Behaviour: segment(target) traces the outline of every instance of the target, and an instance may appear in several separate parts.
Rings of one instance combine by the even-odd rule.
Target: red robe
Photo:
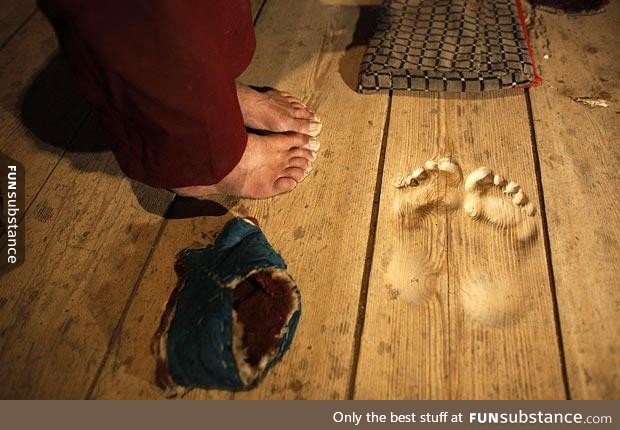
[[[59,0],[40,0],[39,4],[54,26],[62,49],[77,79],[81,93],[95,108],[119,164],[127,176],[152,186],[169,188],[217,183],[233,169],[240,159],[246,146],[247,136],[235,89],[235,80],[249,64],[256,46],[249,0],[105,0],[101,1]]]

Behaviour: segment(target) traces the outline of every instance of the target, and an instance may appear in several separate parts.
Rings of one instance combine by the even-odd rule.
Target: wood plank
[[[0,52],[0,73],[3,77],[0,81],[0,151],[25,166],[27,177],[25,195],[25,203],[27,208],[45,182],[88,113],[88,106],[79,96],[64,61],[57,54],[57,44],[54,32],[44,16],[37,12],[29,21]],[[77,148],[83,151],[90,148]]]
[[[354,340],[359,295],[365,262],[375,184],[387,106],[387,95],[362,96],[352,89],[364,47],[352,46],[364,13],[362,5],[378,5],[378,1],[361,2],[342,0],[296,3],[269,0],[258,28],[258,49],[253,66],[244,78],[287,89],[300,96],[323,117],[324,130],[321,136],[322,148],[317,166],[307,181],[291,194],[272,201],[246,203],[256,215],[274,246],[282,252],[301,288],[304,312],[294,345],[285,361],[254,391],[236,394],[235,399],[343,399],[347,394],[352,369]],[[272,59],[275,52],[286,57],[288,64],[275,66]],[[342,108],[352,106],[346,121],[342,121]]]
[[[433,175],[416,188],[394,189],[392,178],[408,173],[429,159],[446,156],[458,161],[466,173],[484,164],[520,183],[534,202],[538,199],[525,100],[522,90],[498,94],[473,95],[399,94],[393,96],[378,226],[356,385],[355,398],[402,399],[521,399],[562,398],[564,394],[559,350],[556,340],[551,292],[547,272],[540,214],[528,221],[539,230],[533,240],[518,242],[516,229],[471,219],[463,210],[464,188],[459,176]],[[515,209],[508,203],[507,214]]]
[[[25,221],[27,255],[24,264],[3,277],[1,291],[3,307],[0,319],[0,398],[83,398],[101,362],[109,340],[160,228],[161,216],[169,201],[169,193],[154,190],[132,182],[122,175],[110,152],[68,153],[61,161],[35,200]],[[84,144],[101,139],[101,134],[91,120],[75,139]]]
[[[344,398],[349,384],[358,302],[366,252],[374,188],[387,102],[386,95],[361,96],[355,93],[342,76],[354,76],[358,63],[352,58],[361,54],[362,47],[344,52],[352,39],[360,9],[349,3],[333,1],[327,6],[316,1],[295,2],[268,0],[257,25],[258,48],[253,62],[242,80],[260,85],[271,85],[300,96],[321,114],[324,121],[323,145],[315,171],[290,194],[263,201],[243,201],[239,204],[257,218],[273,246],[282,253],[301,289],[303,306],[302,320],[291,349],[256,390],[237,394],[234,398]],[[176,280],[173,270],[174,254],[195,242],[209,243],[230,214],[218,216],[168,221],[160,242],[154,253],[120,333],[93,394],[97,398],[128,397],[132,398],[155,397],[159,391],[154,385],[154,361],[149,350],[150,337],[157,327],[161,311]],[[195,390],[191,398],[230,398],[230,393]],[[355,106],[347,114],[347,121],[342,121],[342,109],[346,106]]]
[[[573,18],[538,12],[531,32],[545,84],[531,91],[531,96],[549,227],[551,250],[571,397],[577,399],[620,399],[620,293],[618,289],[620,250],[619,234],[620,230],[620,177],[616,171],[620,160],[619,87],[620,81],[618,28],[620,24],[620,4],[611,1],[605,12],[599,15]],[[576,103],[570,97],[601,97],[609,101],[609,108],[592,108]],[[550,55],[548,60],[541,58],[545,54]]]
[[[35,9],[36,7],[36,0],[0,0],[0,47],[4,45],[10,38],[28,18]]]

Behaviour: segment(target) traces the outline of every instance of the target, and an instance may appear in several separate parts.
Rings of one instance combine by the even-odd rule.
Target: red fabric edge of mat
[[[532,48],[526,23],[524,10],[522,5],[521,0],[515,0],[521,25],[532,64],[534,74],[534,78],[532,82],[528,84],[521,86],[516,88],[527,88],[541,84],[543,81],[543,79],[538,72],[535,61],[534,57],[534,53]]]

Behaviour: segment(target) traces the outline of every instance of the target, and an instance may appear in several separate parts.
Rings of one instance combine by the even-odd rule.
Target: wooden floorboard
[[[559,16],[538,11],[530,32],[545,83],[531,90],[531,98],[549,229],[550,244],[571,397],[577,399],[620,399],[620,293],[618,289],[620,273],[617,263],[620,259],[620,178],[617,167],[620,162],[619,88],[620,72],[617,61],[620,54],[620,43],[617,30],[620,24],[620,4],[611,1],[605,12],[596,16],[574,17]],[[576,102],[570,97],[593,97],[608,100],[609,107],[591,108]]]
[[[54,32],[44,16],[37,12],[0,52],[0,69],[2,76],[0,83],[0,99],[2,114],[0,118],[0,150],[4,155],[17,161],[24,165],[27,175],[25,194],[25,204],[27,208],[46,181],[88,113],[88,106],[78,95],[65,63],[57,54],[57,44]]]
[[[167,219],[160,239],[146,268],[137,290],[121,326],[112,343],[109,356],[95,385],[90,397],[99,399],[120,398],[142,399],[163,398],[164,394],[155,384],[155,360],[151,353],[150,342],[159,325],[161,316],[170,293],[177,283],[177,277],[174,271],[175,256],[182,248],[203,246],[213,241],[218,231],[233,215],[222,206],[220,210],[216,203],[206,202],[201,205],[197,213],[187,210],[185,205],[176,201],[171,207],[168,217],[174,218],[181,215],[181,219]],[[187,398],[222,399],[229,399],[232,395],[229,391],[191,392]],[[225,201],[224,206],[231,206],[235,204]],[[191,219],[184,216],[194,215]]]
[[[26,21],[35,10],[36,6],[36,0],[0,0],[0,47],[4,46],[7,42]]]
[[[2,294],[5,304],[0,315],[0,376],[4,382],[0,388],[0,398],[83,398],[105,352],[107,344],[159,230],[167,199],[162,193],[134,183],[123,176],[110,152],[69,154],[63,158],[35,201],[25,221],[27,255],[24,264],[3,277]],[[76,138],[80,141],[102,138],[93,123],[86,125]]]
[[[3,107],[2,126],[1,150],[24,165],[27,173],[26,206],[32,205],[32,210],[26,218],[27,250],[37,250],[21,267],[3,278],[3,312],[0,318],[2,376],[5,383],[0,393],[1,398],[83,398],[87,393],[107,351],[108,344],[159,233],[171,195],[133,182],[124,177],[104,142],[93,116],[72,140],[87,115],[88,108],[76,92],[64,60],[56,54],[57,45],[51,26],[40,13],[36,14],[0,52],[0,68],[10,78],[0,83]],[[252,1],[252,5],[257,11],[263,1]]]
[[[232,211],[238,213],[241,205],[257,219],[273,246],[282,253],[300,287],[302,296],[302,319],[291,349],[282,361],[256,390],[237,394],[234,398],[345,398],[349,384],[359,297],[365,259],[377,168],[387,104],[387,95],[360,96],[350,88],[363,47],[345,51],[352,39],[359,13],[357,7],[333,1],[328,6],[317,2],[298,3],[268,0],[257,24],[258,49],[252,64],[242,80],[259,85],[271,85],[298,95],[325,118],[321,150],[314,172],[290,194],[264,201],[241,201]],[[206,216],[185,220],[169,220],[112,351],[93,394],[97,398],[162,396],[154,384],[154,361],[149,350],[150,337],[157,328],[160,313],[176,280],[173,268],[175,253],[194,243],[210,243],[217,229],[232,215]],[[190,398],[228,398],[230,394],[211,391],[193,391]],[[347,115],[347,121],[341,121],[342,106],[355,106]]]
[[[460,163],[465,175],[479,166],[488,166],[505,177],[520,183],[533,202],[538,202],[537,188],[525,98],[522,91],[507,91],[499,94],[473,95],[393,95],[380,212],[355,394],[355,398],[524,399],[563,398],[564,394],[559,347],[557,343],[550,285],[548,277],[540,213],[522,222],[537,230],[526,238],[521,229],[470,218],[463,211],[464,187],[458,175],[432,175],[417,187],[397,189],[392,185],[394,177],[407,174],[427,160],[448,157]],[[504,211],[500,215],[518,220],[515,207],[500,193],[490,193],[485,199],[495,199]]]
[[[0,151],[25,165],[27,174],[25,226],[28,255],[24,265],[0,279],[0,398],[163,398],[155,383],[150,341],[175,281],[174,255],[185,247],[209,244],[231,216],[248,213],[256,217],[271,243],[282,253],[302,291],[302,320],[291,349],[257,389],[246,393],[194,390],[187,399],[339,399],[351,396],[358,399],[475,399],[620,398],[618,260],[620,256],[618,149],[618,21],[620,6],[614,1],[602,15],[574,18],[536,12],[532,33],[545,84],[529,90],[480,95],[394,94],[359,95],[353,91],[368,25],[374,23],[369,8],[381,0],[251,1],[254,14],[259,13],[256,56],[242,81],[277,87],[300,96],[323,117],[322,148],[314,172],[292,193],[262,202],[219,198],[199,203],[178,199],[169,207],[172,195],[129,181],[120,171],[85,103],[77,94],[50,27],[33,2],[0,0]],[[501,193],[490,192],[487,202],[498,202],[498,219],[516,223],[505,227],[492,220],[474,220],[465,214],[463,182],[444,175],[424,180],[419,187],[400,191],[392,186],[393,179],[440,155],[452,158],[467,172],[483,164],[520,183],[537,210],[533,218],[519,216]],[[587,96],[606,99],[610,107],[589,108],[570,99]]]
[[[107,343],[161,223],[161,216],[169,197],[132,183],[122,176],[111,153],[107,152],[93,118],[76,136],[88,113],[88,107],[77,94],[66,65],[57,54],[57,45],[53,31],[43,15],[37,12],[0,51],[2,116],[0,120],[0,151],[25,166],[27,176],[25,194],[26,204],[31,210],[21,223],[26,232],[27,258],[23,265],[2,278],[3,311],[0,316],[2,377],[5,382],[0,390],[0,397],[32,398],[83,397],[105,351]]]
[[[32,205],[32,209],[25,220],[27,254],[24,264],[2,278],[3,311],[0,315],[0,376],[4,382],[0,389],[0,398],[82,398],[100,363],[113,330],[159,229],[168,199],[168,195],[132,182],[122,175],[111,152],[91,152],[66,155],[61,161]],[[91,120],[75,138],[79,142],[101,139],[101,134]]]

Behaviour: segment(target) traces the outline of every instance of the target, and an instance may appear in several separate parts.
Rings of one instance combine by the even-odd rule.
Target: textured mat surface
[[[531,85],[537,78],[525,34],[520,3],[516,0],[386,0],[378,24],[362,62],[358,90],[364,92],[396,89],[461,92],[475,92]]]

